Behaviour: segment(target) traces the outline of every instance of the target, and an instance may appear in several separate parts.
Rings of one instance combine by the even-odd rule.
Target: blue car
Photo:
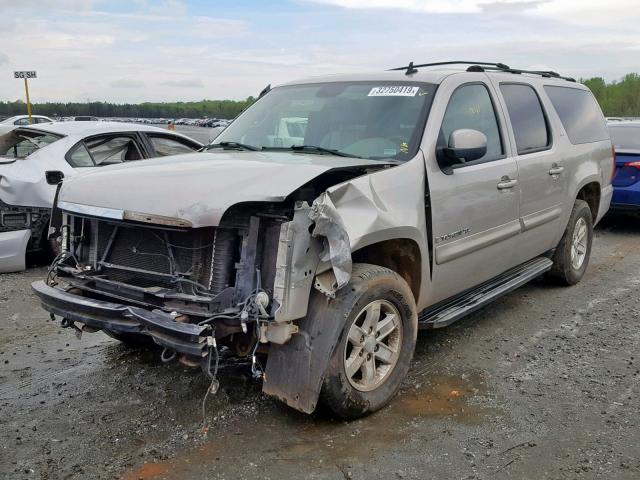
[[[630,121],[624,122],[608,123],[612,143],[615,149],[616,159],[616,171],[613,181],[614,191],[611,206],[611,211],[623,211],[640,213],[640,121]]]

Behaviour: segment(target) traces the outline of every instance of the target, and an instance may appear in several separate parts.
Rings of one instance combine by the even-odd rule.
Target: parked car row
[[[200,153],[190,153],[196,146],[139,126],[91,134],[29,127],[3,139],[2,150],[16,173],[0,186],[0,197],[8,204],[50,206],[60,171],[66,177],[58,188],[48,232],[60,250],[46,279],[32,284],[46,311],[63,318],[63,326],[90,332],[100,330],[126,343],[151,341],[163,348],[162,358],[202,367],[216,391],[219,347],[251,359],[254,376],[263,378],[263,391],[308,414],[320,403],[342,418],[354,418],[376,411],[392,400],[410,366],[419,328],[442,328],[541,275],[566,286],[580,282],[588,266],[595,226],[609,209],[616,161],[605,119],[588,87],[554,73],[518,70],[499,63],[481,63],[438,69],[412,64],[391,71],[300,80],[268,90]],[[128,161],[161,154],[152,138],[181,144],[188,153],[138,162]],[[626,147],[618,150],[618,176],[631,179],[635,174],[635,156],[622,160]],[[72,170],[118,162],[72,178]],[[29,191],[42,192],[43,202],[20,196]],[[56,152],[57,166],[45,152]],[[45,215],[48,210],[20,212]]]

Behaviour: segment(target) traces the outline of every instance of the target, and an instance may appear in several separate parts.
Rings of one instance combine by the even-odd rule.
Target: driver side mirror
[[[457,164],[462,164],[482,158],[487,153],[487,138],[484,133],[477,130],[469,129],[459,129],[452,132],[449,138],[447,147],[443,148],[443,159],[448,166],[453,166]]]

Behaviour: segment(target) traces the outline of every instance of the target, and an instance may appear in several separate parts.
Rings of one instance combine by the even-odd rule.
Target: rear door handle
[[[497,188],[500,190],[511,189],[518,184],[518,180],[516,179],[509,179],[511,178],[504,176],[506,177],[502,177],[501,181],[497,184]]]
[[[549,171],[549,175],[553,176],[555,175],[559,175],[564,171],[564,167],[556,164],[553,164],[551,169]]]

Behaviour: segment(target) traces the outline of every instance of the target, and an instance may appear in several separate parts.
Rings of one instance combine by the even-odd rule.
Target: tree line
[[[34,114],[63,117],[91,115],[96,117],[153,118],[212,118],[231,119],[256,100],[252,96],[244,100],[239,101],[229,100],[204,100],[192,102],[148,102],[137,104],[120,104],[104,102],[52,102],[32,104],[32,110]],[[25,114],[26,108],[24,101],[18,100],[13,102],[0,102],[0,116],[9,116]]]
[[[626,75],[619,81],[615,81],[608,83],[601,77],[596,77],[582,81],[589,87],[598,101],[605,115],[609,117],[615,116],[620,117],[640,117],[640,75],[636,73],[631,73]]]
[[[33,104],[33,112],[41,115],[67,117],[65,116],[88,115],[102,117],[149,118],[222,118],[231,119],[256,100],[252,96],[244,100],[239,101],[229,100],[203,100],[195,102],[149,102],[138,104],[120,104],[104,102],[54,102]],[[602,77],[595,77],[581,80],[594,94],[606,116],[640,117],[640,75],[636,73],[626,74],[620,81],[606,82]],[[0,102],[0,116],[8,116],[24,114],[26,110],[23,100],[12,102]]]

